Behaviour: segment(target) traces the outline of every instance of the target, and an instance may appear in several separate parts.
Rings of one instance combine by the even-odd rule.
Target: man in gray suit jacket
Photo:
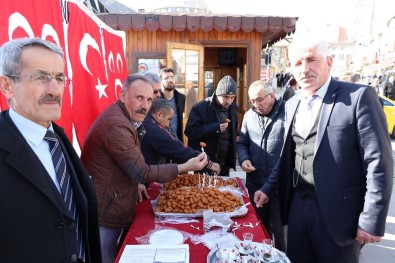
[[[333,62],[325,41],[309,34],[294,39],[289,51],[294,76],[303,90],[286,103],[285,139],[280,159],[274,171],[276,175],[269,177],[277,179],[282,223],[288,225],[288,255],[292,263],[335,262],[358,262],[361,244],[379,242],[384,233],[392,188],[393,166],[391,144],[387,130],[386,120],[377,96],[371,87],[358,84],[337,81],[330,77],[330,72]],[[266,203],[268,194],[262,189],[255,193],[255,201],[258,206]]]

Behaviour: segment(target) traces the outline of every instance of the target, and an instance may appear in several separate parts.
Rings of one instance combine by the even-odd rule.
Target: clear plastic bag
[[[174,245],[179,244],[183,244],[191,235],[190,233],[180,230],[169,227],[161,226],[156,224],[155,229],[149,231],[146,235],[138,237],[135,238],[138,243],[141,244],[150,244],[153,239],[153,237],[160,242],[161,239],[163,235],[163,237],[165,244],[170,244],[173,242]]]
[[[203,226],[205,231],[207,232],[211,229],[215,228],[219,228],[226,232],[228,231],[233,222],[227,213],[214,213],[211,209],[209,210],[205,210],[203,213]]]
[[[222,231],[224,230],[222,229],[215,229],[217,230],[210,231],[206,233],[203,235],[191,235],[190,238],[192,243],[195,244],[203,243],[205,246],[211,250],[220,248],[224,248],[231,247],[240,242],[240,240],[237,236],[232,233]]]

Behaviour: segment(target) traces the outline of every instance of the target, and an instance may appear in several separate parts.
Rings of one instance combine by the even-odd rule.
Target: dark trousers
[[[309,195],[298,190],[297,189],[293,195],[290,207],[288,222],[287,255],[292,263],[331,263],[335,262],[340,263],[358,263],[361,246],[356,240],[353,244],[346,246],[339,246],[331,237],[327,229],[320,211],[320,208],[314,195]]]
[[[248,193],[250,198],[250,201],[256,213],[261,221],[265,227],[268,233],[271,238],[274,236],[275,247],[280,250],[286,252],[286,227],[282,226],[281,224],[279,210],[279,204],[278,195],[276,194],[271,195],[268,203],[266,203],[262,208],[257,208],[255,203],[253,199],[254,199],[254,195],[255,191],[250,191],[249,189]]]
[[[230,176],[230,167],[226,165],[221,166],[223,165],[220,166],[221,170],[219,176]]]

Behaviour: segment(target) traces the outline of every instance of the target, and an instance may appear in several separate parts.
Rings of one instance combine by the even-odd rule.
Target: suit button
[[[77,226],[76,225],[74,222],[69,224],[69,229],[73,229]]]
[[[304,142],[305,145],[307,145],[307,142]]]
[[[61,229],[63,229],[64,225],[62,222],[57,223],[55,224],[56,228]]]
[[[72,262],[77,262],[78,258],[76,254],[73,254],[70,259]]]
[[[307,157],[302,158],[305,160],[307,160]]]
[[[306,176],[308,174],[305,172],[303,172],[303,176]]]

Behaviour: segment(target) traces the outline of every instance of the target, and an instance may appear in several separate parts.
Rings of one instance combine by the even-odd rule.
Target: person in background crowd
[[[191,109],[185,130],[185,134],[188,138],[188,146],[196,150],[201,150],[200,141],[206,144],[205,150],[211,161],[219,163],[221,168],[220,176],[229,176],[230,168],[236,169],[236,152],[237,120],[237,107],[235,101],[237,87],[235,81],[229,76],[224,76],[219,82],[215,92],[212,96],[194,105]]]
[[[365,77],[364,84],[369,85],[369,87],[372,83],[372,80],[370,76],[366,76],[368,77]]]
[[[295,91],[297,90],[298,85],[295,79],[296,78],[291,78],[288,84],[287,84],[282,97],[283,97],[283,100],[286,101],[290,99],[291,97],[295,95]]]
[[[283,77],[282,83],[282,87],[286,88],[285,87],[288,83],[292,76],[293,75],[289,72],[287,72]]]
[[[239,139],[237,145],[238,160],[241,167],[246,173],[246,184],[251,202],[257,214],[271,237],[274,233],[276,248],[286,252],[284,228],[281,224],[279,216],[279,206],[277,192],[277,187],[269,177],[279,158],[283,143],[285,108],[285,103],[282,99],[277,99],[271,85],[263,81],[259,80],[252,83],[249,88],[248,93],[252,107],[245,114],[243,120]],[[270,197],[270,201],[266,203],[263,207],[257,208],[254,201],[254,193],[263,187],[266,195]]]
[[[162,80],[161,85],[161,97],[165,98],[170,101],[174,109],[174,115],[171,121],[170,126],[170,131],[183,143],[183,116],[185,109],[185,102],[186,98],[185,95],[179,92],[175,88],[175,74],[173,68],[165,68],[160,71],[160,76]]]
[[[147,165],[141,153],[140,146],[140,141],[143,136],[144,132],[138,134],[138,130],[151,106],[153,98],[153,90],[149,81],[140,74],[128,76],[123,84],[119,100],[110,106],[99,115],[89,130],[82,150],[81,159],[92,178],[98,198],[100,231],[103,263],[113,263],[117,254],[117,241],[124,231],[128,229],[132,222],[135,206],[141,198],[143,193],[147,198],[147,193],[142,183],[154,182],[165,182],[176,178],[178,174],[183,174],[193,170],[202,170],[207,164],[207,157],[205,152],[183,164],[153,165]]]
[[[152,72],[148,72],[144,74],[144,76],[147,80],[148,79],[151,84],[153,90],[154,98],[155,99],[160,98],[161,96],[161,79],[158,74]]]
[[[370,86],[375,90],[377,94],[380,94],[379,84],[379,80],[378,78],[374,78],[371,85]]]
[[[358,262],[362,244],[379,242],[384,234],[386,221],[393,184],[393,164],[391,144],[387,129],[387,123],[377,95],[371,87],[365,85],[334,80],[330,75],[333,61],[328,49],[328,43],[313,33],[296,36],[289,48],[289,56],[294,76],[302,89],[299,95],[292,98],[286,103],[284,144],[279,161],[271,176],[278,179],[281,218],[283,225],[288,225],[287,254],[292,263],[335,262]],[[255,200],[257,207],[262,206],[268,199],[263,188],[255,193]]]
[[[394,80],[395,80],[394,76],[390,76],[388,79],[388,80],[384,87],[384,96],[385,96],[392,100],[395,100],[395,86],[394,88],[395,83]]]
[[[64,54],[60,47],[39,38],[22,38],[5,43],[0,49],[0,90],[8,101],[10,109],[0,113],[0,219],[0,241],[1,247],[0,262],[24,263],[37,261],[42,263],[73,262],[100,263],[101,259],[97,204],[95,191],[88,175],[72,145],[63,131],[64,130],[53,122],[61,117],[61,106],[64,89],[70,80],[65,76]]]
[[[281,72],[276,74],[277,84],[277,88],[282,88],[282,82],[284,78],[284,75],[282,70]]]
[[[193,149],[189,147],[185,147],[182,142],[172,136],[168,129],[169,124],[174,113],[174,111],[170,102],[163,98],[158,99],[153,101],[151,108],[143,122],[146,132],[141,144],[141,150],[147,164],[161,164],[169,162],[182,163],[187,161],[191,158],[198,156],[201,152]],[[219,164],[209,161],[206,168],[214,172],[219,174],[220,170]]]

